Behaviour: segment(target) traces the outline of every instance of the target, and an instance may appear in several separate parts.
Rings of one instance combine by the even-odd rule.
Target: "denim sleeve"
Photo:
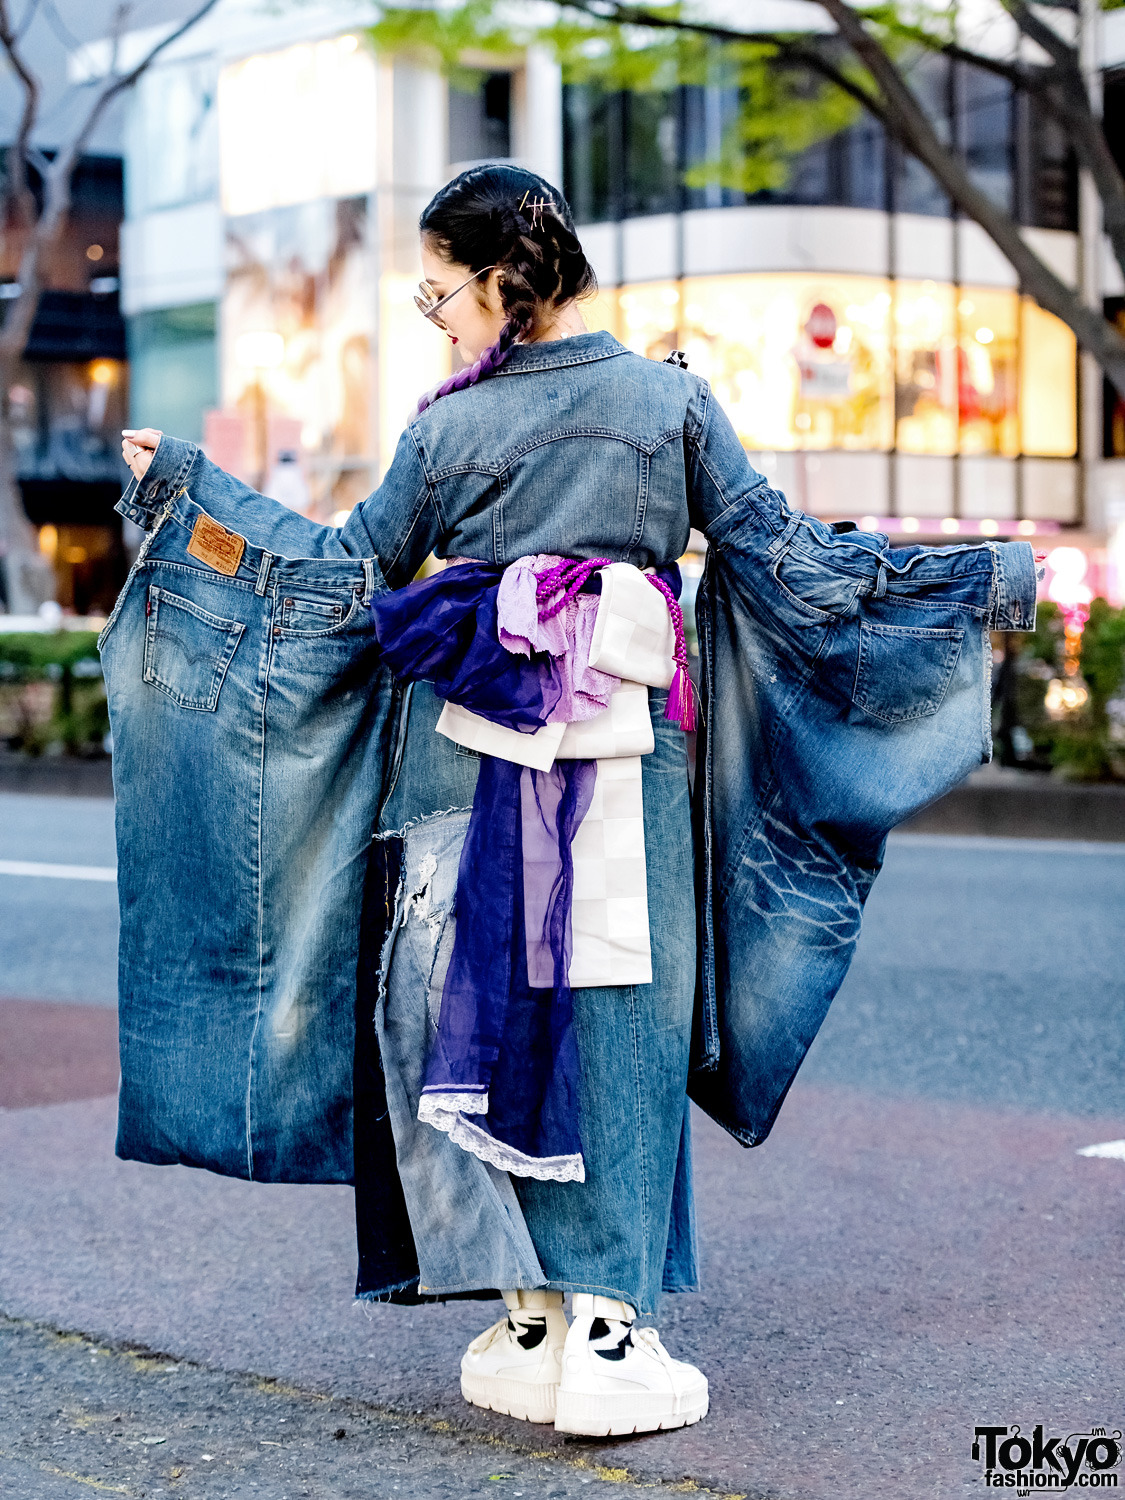
[[[764,477],[754,469],[730,421],[705,382],[699,381],[699,388],[688,409],[685,433],[687,443],[689,512],[692,526],[706,533],[711,524],[734,505],[756,491],[773,502],[771,509],[779,508],[780,499],[769,487]]]
[[[348,552],[337,529],[310,520],[262,494],[214,464],[196,444],[163,435],[143,480],[126,492],[116,509],[145,529],[151,529],[166,506],[184,494],[224,527],[247,538],[252,544],[284,557],[325,559],[343,557]]]
[[[408,584],[439,540],[442,528],[436,503],[423,466],[412,428],[408,426],[401,435],[392,464],[379,487],[353,510],[341,533],[346,550],[357,555],[375,555],[388,585],[393,588]]]
[[[163,435],[143,481],[127,490],[117,510],[146,529],[151,529],[165,505],[185,490],[201,508],[228,529],[247,536],[256,545],[290,558],[376,557],[386,581],[393,587],[409,582],[438,539],[440,530],[436,507],[409,428],[402,435],[392,464],[380,486],[354,509],[342,529],[313,522],[264,495],[212,463],[196,445]]]

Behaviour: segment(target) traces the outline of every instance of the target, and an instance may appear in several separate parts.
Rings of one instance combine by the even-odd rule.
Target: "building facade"
[[[94,615],[110,608],[125,574],[120,519],[113,510],[122,482],[119,432],[127,414],[128,392],[125,327],[119,308],[118,239],[123,210],[121,158],[100,154],[81,158],[74,173],[71,211],[62,243],[45,270],[45,284],[18,375],[9,393],[19,482],[26,513],[39,532],[40,546],[54,564],[58,602],[69,612]],[[0,304],[19,294],[20,238],[12,231],[0,247]],[[41,192],[38,175],[32,171],[32,191]]]
[[[564,186],[601,287],[586,316],[650,358],[677,346],[713,385],[755,464],[803,510],[923,541],[1024,534],[1080,548],[1095,591],[1121,597],[1125,496],[1123,416],[1079,362],[1070,330],[1022,294],[1010,266],[975,225],[959,220],[927,174],[863,120],[799,157],[784,189],[746,195],[691,171],[717,154],[738,102],[725,83],[628,94],[563,84],[554,62],[536,51],[446,80],[413,61],[375,55],[364,36],[365,8],[341,4],[272,16],[230,0],[144,79],[134,98],[128,135],[122,289],[132,365],[132,420],[207,441],[218,461],[269,488],[283,456],[299,467],[302,503],[327,521],[345,512],[378,481],[419,393],[449,370],[450,345],[414,311],[417,215],[431,193],[468,161],[514,158]],[[1064,279],[1077,281],[1080,257],[1075,170],[1063,143],[1005,82],[936,60],[919,84],[962,148],[978,183],[1019,217],[1028,238]],[[1106,256],[1104,295],[1123,294]]]

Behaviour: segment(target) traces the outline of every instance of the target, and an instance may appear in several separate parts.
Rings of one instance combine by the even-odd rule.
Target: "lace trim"
[[[511,1174],[543,1181],[585,1182],[584,1160],[580,1154],[553,1157],[533,1158],[498,1140],[463,1117],[445,1110],[426,1109],[426,1097],[419,1105],[418,1119],[447,1134],[453,1143],[500,1170]]]
[[[419,1119],[427,1123],[436,1123],[430,1116],[436,1112],[476,1114],[487,1114],[489,1107],[489,1096],[487,1092],[455,1092],[436,1089],[423,1091],[419,1107]]]

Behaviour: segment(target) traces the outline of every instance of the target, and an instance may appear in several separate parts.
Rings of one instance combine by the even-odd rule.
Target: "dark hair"
[[[469,168],[437,192],[420,217],[419,229],[443,258],[478,272],[488,266],[498,267],[500,299],[508,317],[498,339],[471,368],[459,371],[420,400],[419,412],[443,395],[473,384],[502,365],[516,339],[533,330],[546,311],[572,299],[596,292],[596,278],[576,236],[570,210],[562,194],[536,174],[517,166],[494,164]]]

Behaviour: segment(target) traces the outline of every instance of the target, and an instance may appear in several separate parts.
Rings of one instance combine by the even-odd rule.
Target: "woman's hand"
[[[148,469],[162,436],[161,432],[155,429],[124,429],[122,433],[122,453],[125,461],[134,475],[138,480],[143,479]]]

